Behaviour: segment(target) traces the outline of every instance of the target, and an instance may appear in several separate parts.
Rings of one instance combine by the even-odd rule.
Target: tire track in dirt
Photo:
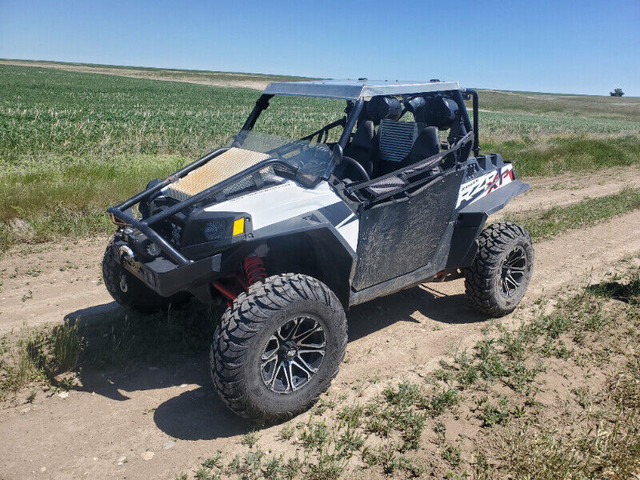
[[[106,372],[82,377],[83,385],[70,391],[68,398],[38,396],[33,404],[7,405],[0,411],[0,463],[6,478],[174,478],[178,473],[191,469],[220,449],[231,459],[240,446],[240,436],[253,427],[229,413],[215,396],[208,377],[206,358],[186,360],[174,366],[150,367],[134,372]],[[486,320],[474,312],[463,299],[464,287],[461,279],[447,283],[427,284],[354,308],[349,312],[350,338],[346,361],[331,389],[332,398],[346,392],[351,398],[360,395],[363,402],[380,391],[388,379],[424,374],[437,367],[442,356],[457,350],[471,347],[482,335],[483,328],[497,320]],[[20,325],[27,314],[30,324],[58,322],[67,314],[88,307],[115,308],[102,285],[97,285],[99,263],[107,239],[97,238],[70,245],[68,250],[28,249],[1,259],[0,266],[4,283],[0,311],[10,306],[12,314],[0,317],[3,324]],[[553,239],[537,243],[535,271],[524,305],[513,314],[497,321],[512,325],[530,316],[533,301],[541,296],[550,295],[567,285],[584,282],[589,275],[598,278],[608,271],[617,260],[640,252],[640,211],[635,211],[587,229],[567,232]],[[280,425],[260,430],[260,445],[278,454],[287,444],[276,440]],[[21,302],[21,290],[12,288],[15,282],[29,281],[34,297]],[[38,276],[26,275],[27,267],[35,267],[41,270]],[[144,460],[142,453],[155,452],[152,460]],[[164,446],[172,439],[177,443],[165,451]],[[16,265],[20,272],[13,278],[9,278]],[[374,384],[367,380],[376,376],[382,380]],[[307,413],[294,421],[306,421]],[[117,461],[123,456],[127,457],[121,466]]]
[[[115,304],[102,283],[101,276],[101,260],[108,241],[108,237],[95,237],[97,238],[76,241],[62,240],[61,244],[45,244],[14,249],[3,256],[0,260],[0,335],[20,328],[25,324],[31,327],[61,322],[65,315],[92,306],[104,306],[101,308],[115,308]]]
[[[354,368],[353,377],[343,378],[347,383],[371,372],[371,364],[366,362],[362,352],[375,351],[384,352],[391,337],[399,336],[409,339],[404,345],[394,342],[393,349],[395,355],[385,358],[387,372],[391,371],[391,377],[401,374],[406,368],[408,358],[412,364],[437,363],[438,357],[459,349],[472,347],[481,337],[481,328],[487,321],[470,308],[464,298],[464,285],[462,279],[451,282],[424,284],[418,288],[373,301],[351,312],[352,338],[349,351],[354,357],[362,357],[361,370]],[[529,309],[537,298],[551,296],[563,288],[585,284],[592,278],[598,279],[605,275],[618,260],[640,253],[640,211],[635,211],[587,229],[571,231],[550,240],[536,243],[534,274],[522,306],[513,313],[499,320],[506,325],[515,324],[528,315]],[[383,341],[368,332],[376,332],[389,328],[389,334]],[[429,346],[425,348],[417,346],[416,338],[427,339]],[[392,325],[385,325],[385,318],[395,318]],[[376,325],[369,323],[372,318],[380,319]],[[376,311],[386,313],[379,316]]]
[[[220,448],[229,460],[239,450],[241,435],[254,427],[229,413],[215,396],[207,372],[207,358],[186,361],[176,366],[150,367],[142,371],[105,373],[83,377],[84,385],[70,392],[68,397],[37,398],[33,404],[6,408],[0,412],[0,461],[8,478],[22,478],[39,475],[43,478],[77,478],[84,475],[93,478],[170,478],[193,467]],[[331,389],[332,397],[345,393],[363,402],[380,391],[389,379],[426,374],[437,366],[441,357],[456,350],[471,347],[482,335],[483,328],[491,322],[476,315],[462,298],[464,288],[461,280],[439,284],[429,284],[362,305],[349,312],[350,338],[346,361]],[[640,252],[640,212],[634,212],[582,231],[573,231],[538,244],[535,271],[527,301],[529,305],[540,295],[549,294],[568,284],[583,281],[590,270],[595,278],[607,271],[615,261],[629,254]],[[259,431],[262,447],[278,454],[287,444],[276,440],[281,426],[274,426]],[[513,324],[530,315],[527,305],[499,321]],[[142,453],[154,451],[152,460],[144,460]],[[177,440],[176,445],[167,450],[163,448],[171,440]],[[376,384],[367,381],[376,375],[381,379]],[[306,421],[307,413],[294,421]],[[127,463],[117,465],[123,455]]]

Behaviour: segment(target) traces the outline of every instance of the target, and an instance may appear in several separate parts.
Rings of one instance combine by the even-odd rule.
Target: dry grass
[[[78,331],[77,327],[66,322],[62,325],[40,330],[32,330],[25,327],[17,335],[17,339],[2,338],[0,345],[0,401],[11,394],[15,394],[28,385],[38,384],[66,388],[70,386],[66,378],[55,378],[59,375],[68,372],[76,372],[79,364],[79,358],[83,345],[83,340]]]
[[[235,72],[226,72],[199,70],[184,70],[142,67],[130,67],[80,63],[0,59],[0,65],[24,66],[56,69],[73,72],[113,75],[118,76],[166,81],[182,82],[216,86],[249,88],[261,90],[265,88],[268,83],[275,81],[285,81],[308,80],[308,78],[302,77],[279,75],[271,75]]]

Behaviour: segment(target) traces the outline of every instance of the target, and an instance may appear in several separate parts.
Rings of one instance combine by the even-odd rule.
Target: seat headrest
[[[392,120],[398,120],[402,113],[402,107],[401,103],[397,98],[390,96],[376,96],[367,102],[366,109],[366,115],[368,119],[372,120],[375,124],[379,124],[383,119]]]
[[[427,126],[421,130],[412,147],[408,157],[408,163],[415,163],[425,158],[427,158],[437,154],[440,152],[440,146],[439,133],[437,128],[432,126]]]
[[[417,107],[414,113],[416,121],[437,127],[442,130],[449,129],[459,116],[459,108],[457,104],[454,100],[447,98],[438,96],[436,97],[428,98],[425,103]]]
[[[360,139],[365,139],[370,141],[374,139],[375,133],[375,127],[373,121],[369,120],[359,122],[356,131],[354,135],[354,142],[357,139],[362,140]]]

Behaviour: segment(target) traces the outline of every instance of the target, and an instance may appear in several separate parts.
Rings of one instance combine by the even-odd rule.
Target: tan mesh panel
[[[182,201],[203,191],[208,188],[221,182],[264,160],[268,159],[270,155],[234,147],[216,157],[204,165],[198,168],[176,182],[167,187],[165,194],[170,197]]]

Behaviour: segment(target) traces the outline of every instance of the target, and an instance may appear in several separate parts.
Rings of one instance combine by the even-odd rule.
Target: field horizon
[[[47,64],[53,67],[57,65],[62,66],[72,66],[96,68],[124,69],[154,71],[160,72],[164,71],[171,72],[203,74],[221,74],[255,76],[273,79],[273,81],[288,81],[287,79],[292,79],[289,81],[327,80],[331,78],[308,77],[303,75],[298,76],[275,73],[253,72],[247,72],[228,70],[190,69],[155,66],[127,65],[108,64],[37,59],[4,58],[0,57],[0,64],[15,64],[21,63],[38,64]],[[477,87],[477,89],[486,92],[492,92],[539,95],[568,96],[604,98],[610,98],[610,95],[602,95],[579,93],[535,91],[525,90],[512,90],[498,89],[490,87]],[[617,99],[636,99],[640,100],[640,96],[630,96],[625,94],[624,97],[613,97]],[[339,79],[348,79],[348,77],[340,77]],[[449,79],[453,81],[457,81],[457,79]]]

